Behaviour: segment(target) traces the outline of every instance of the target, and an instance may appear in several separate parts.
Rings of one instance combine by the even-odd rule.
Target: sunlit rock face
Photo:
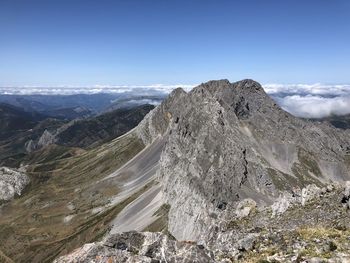
[[[28,176],[24,173],[14,169],[12,169],[5,167],[0,167],[0,201],[7,201],[12,199],[17,195],[21,195],[22,192],[26,186],[30,181]]]
[[[199,240],[206,234],[208,227],[230,219],[235,215],[237,204],[244,199],[250,198],[260,205],[270,205],[284,191],[292,193],[312,183],[321,186],[331,181],[342,181],[350,178],[347,160],[349,148],[349,132],[336,130],[329,125],[312,123],[295,117],[281,109],[264,91],[260,84],[252,80],[245,80],[234,83],[224,80],[203,83],[188,93],[180,89],[175,90],[164,102],[147,116],[138,128],[140,136],[146,143],[150,143],[159,136],[167,136],[167,142],[161,158],[158,176],[163,186],[163,190],[166,201],[171,207],[169,214],[169,231],[179,240]]]

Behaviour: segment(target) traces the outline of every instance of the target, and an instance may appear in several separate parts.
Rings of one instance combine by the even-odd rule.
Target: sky
[[[307,84],[321,83],[326,84],[350,84],[350,0],[263,0],[246,0],[242,1],[224,0],[188,0],[184,1],[156,0],[91,1],[87,0],[0,0],[0,86],[66,86],[121,85],[142,85],[161,84],[165,85],[196,84],[212,79],[226,78],[232,81],[248,78],[254,79],[262,83]]]

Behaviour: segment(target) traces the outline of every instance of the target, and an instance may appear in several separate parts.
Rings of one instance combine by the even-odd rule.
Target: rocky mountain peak
[[[233,83],[226,80],[218,80],[201,84],[188,93],[178,90],[174,91],[165,101],[150,114],[139,127],[141,134],[147,134],[147,144],[160,136],[167,136],[166,145],[162,154],[158,176],[163,185],[164,197],[171,208],[169,212],[169,230],[178,239],[198,240],[208,226],[218,224],[227,217],[231,217],[240,201],[250,198],[259,205],[270,204],[284,191],[292,192],[296,189],[300,189],[311,183],[321,186],[330,181],[346,180],[350,178],[348,165],[342,146],[349,143],[347,137],[331,128],[307,122],[292,116],[281,109],[264,91],[260,84],[252,80],[245,80]]]
[[[174,259],[183,251],[172,248],[191,243],[195,253],[203,252],[199,262],[221,262],[218,258],[238,259],[242,252],[253,250],[256,243],[265,240],[256,226],[271,230],[272,235],[267,237],[275,240],[276,228],[280,228],[287,233],[291,229],[297,231],[304,221],[310,224],[309,218],[301,222],[299,212],[306,208],[315,216],[311,218],[323,218],[325,224],[332,220],[345,221],[341,214],[334,212],[330,217],[312,201],[325,196],[324,207],[330,208],[332,203],[339,202],[330,209],[340,210],[339,206],[349,207],[349,187],[344,190],[343,199],[338,198],[342,187],[338,185],[350,179],[349,134],[326,125],[314,123],[299,119],[282,110],[264,91],[260,84],[252,80],[247,80],[231,83],[227,80],[205,82],[187,93],[181,89],[176,89],[157,107],[148,114],[135,130],[136,135],[148,146],[142,154],[146,155],[156,148],[159,159],[155,167],[154,176],[158,182],[162,205],[166,207],[166,229],[177,241],[168,239],[160,234],[137,233],[118,234],[112,233],[112,239],[91,246],[73,253],[73,260],[80,256],[84,258],[94,256],[99,253],[111,255],[116,258],[124,256],[132,261],[134,256],[130,254],[128,249],[142,251],[137,260],[151,263],[151,258],[161,260],[167,256],[161,255],[158,251],[170,251]],[[282,221],[286,224],[292,215],[292,219],[285,229],[279,217],[289,210]],[[191,257],[189,262],[196,262]],[[335,219],[339,214],[341,220]],[[135,236],[137,242],[133,243]]]
[[[145,143],[148,144],[168,130],[169,126],[172,122],[177,124],[181,118],[185,118],[184,113],[189,107],[194,111],[202,107],[207,107],[207,114],[214,114],[215,111],[221,114],[236,115],[234,116],[225,116],[225,118],[234,119],[245,120],[257,112],[263,113],[270,116],[278,114],[281,110],[276,104],[264,91],[262,87],[258,82],[249,79],[231,83],[227,79],[222,80],[215,80],[204,83],[196,87],[187,94],[183,89],[179,88],[172,91],[168,98],[164,100],[160,106],[155,109],[152,113],[148,115],[139,127],[138,130]],[[272,114],[271,111],[276,111]]]

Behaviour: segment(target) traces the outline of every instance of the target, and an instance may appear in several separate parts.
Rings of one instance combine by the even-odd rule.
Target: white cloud
[[[117,93],[115,94],[125,93],[148,92],[168,94],[174,89],[180,87],[187,91],[191,90],[195,85],[190,85],[184,84],[173,85],[156,84],[152,85],[96,85],[88,87],[69,86],[55,87],[37,87],[33,86],[17,87],[0,87],[0,94],[15,95],[32,95],[36,94],[47,95],[62,95],[85,94],[110,93]]]
[[[277,84],[267,84],[263,86],[267,93],[276,100],[277,103],[285,110],[298,117],[313,118],[320,118],[332,115],[341,115],[350,114],[350,85],[330,85],[314,84],[310,85],[304,84],[291,84],[287,85]]]
[[[310,94],[312,95],[331,96],[335,96],[350,95],[350,85],[325,85],[318,83],[314,84],[285,84],[287,85],[279,84],[267,84],[263,85],[264,89],[267,93],[272,95],[277,94],[288,95],[295,95],[297,94],[302,95],[306,95]]]
[[[309,118],[319,118],[326,117],[332,115],[341,115],[350,114],[350,97],[341,97],[327,98],[316,96],[307,95],[307,96],[294,95],[292,96],[287,96],[283,98],[277,98],[276,100],[279,105],[285,110],[296,116],[300,117]]]

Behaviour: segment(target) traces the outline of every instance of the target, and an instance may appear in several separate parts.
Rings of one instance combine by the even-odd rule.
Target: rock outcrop
[[[6,201],[10,200],[16,196],[17,195],[21,195],[21,194],[25,187],[29,184],[30,180],[28,176],[23,172],[5,167],[0,167],[0,201]]]
[[[208,262],[214,262],[213,254],[202,246],[189,242],[180,242],[170,238],[164,234],[144,232],[145,233],[131,232],[127,232],[125,233],[113,235],[103,242],[87,244],[83,247],[76,250],[70,255],[61,257],[54,261],[54,263],[75,262],[87,263],[89,262],[102,263],[106,262],[115,263],[122,263],[133,262],[144,263],[167,262],[197,263]]]

